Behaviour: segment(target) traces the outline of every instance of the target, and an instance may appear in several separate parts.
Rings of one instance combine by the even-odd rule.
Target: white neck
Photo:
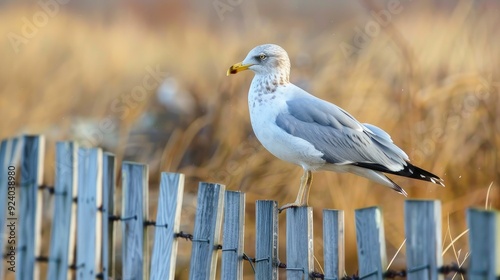
[[[263,94],[273,94],[276,90],[278,86],[285,85],[289,83],[288,75],[285,73],[274,73],[272,74],[263,75],[261,74],[256,74],[252,81],[251,86],[251,92]]]

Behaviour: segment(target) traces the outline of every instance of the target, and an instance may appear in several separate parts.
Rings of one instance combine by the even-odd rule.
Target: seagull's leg
[[[286,209],[293,207],[307,206],[308,199],[311,183],[312,185],[312,172],[309,170],[304,170],[304,172],[301,178],[301,181],[298,194],[295,202],[286,204],[283,206],[279,208],[279,212],[281,212]]]
[[[307,176],[304,188],[302,200],[303,201],[302,205],[307,206],[308,204],[308,200],[311,187],[312,183],[313,176],[311,171],[309,170],[306,171]]]
[[[301,178],[301,182],[298,194],[295,203],[298,206],[307,206],[308,202],[308,199],[310,188],[312,181],[312,172],[308,170],[304,170],[304,172]]]

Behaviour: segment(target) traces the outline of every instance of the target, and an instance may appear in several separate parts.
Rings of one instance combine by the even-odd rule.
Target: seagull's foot
[[[279,208],[278,207],[278,212],[280,213],[285,210],[291,208],[301,207],[306,206],[306,207],[308,206],[307,203],[296,201],[295,202],[286,204]]]
[[[307,200],[308,201],[309,192],[312,181],[312,174],[310,170],[304,170],[303,176],[301,178],[301,182],[299,187],[299,191],[296,199],[295,202],[286,204],[278,209],[279,213],[289,208],[300,207],[304,206],[308,206]]]

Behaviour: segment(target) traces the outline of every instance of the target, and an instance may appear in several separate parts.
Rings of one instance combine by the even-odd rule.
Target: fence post
[[[70,248],[74,248],[76,216],[73,210],[73,195],[77,188],[77,157],[78,145],[73,142],[58,142],[56,145],[56,153],[54,195],[54,215],[52,221],[52,225],[50,246],[49,265],[47,279],[62,280],[69,279],[71,274],[69,270],[69,256]]]
[[[244,228],[245,206],[245,194],[237,191],[226,191],[225,194],[224,212],[223,239],[222,258],[221,279],[233,280],[238,279],[243,279],[243,259],[242,259],[244,244]]]
[[[314,269],[313,227],[313,211],[312,207],[295,207],[287,209],[286,215],[286,244],[287,266],[286,270],[288,279],[312,279],[312,273]]]
[[[20,280],[31,279],[39,279],[39,266],[35,259],[40,253],[40,244],[42,204],[42,190],[38,188],[42,183],[45,142],[43,136],[23,136],[23,146],[21,167],[20,202],[18,235],[18,258],[16,279]]]
[[[256,203],[256,245],[255,268],[255,279],[260,280],[266,280],[270,279],[274,280],[278,279],[278,219],[278,215],[277,202],[269,200],[258,200]]]
[[[1,174],[0,179],[0,205],[5,205],[5,207],[0,207],[0,252],[3,257],[4,251],[4,230],[6,229],[5,222],[8,222],[14,212],[9,211],[8,216],[6,211],[8,207],[16,204],[16,185],[9,185],[9,181],[14,184],[15,180],[9,180],[9,176],[15,176],[18,172],[19,160],[20,142],[18,138],[13,138],[2,140],[0,147],[0,170]],[[4,280],[4,273],[3,269],[4,259],[0,263],[0,280]],[[12,232],[10,228],[9,231],[6,235],[15,238],[15,228]]]
[[[155,280],[170,279],[175,279],[175,270],[178,242],[174,235],[179,231],[181,210],[183,198],[184,184],[185,178],[184,174],[161,172],[160,190],[155,231],[155,238],[152,255],[151,270],[151,279]]]
[[[500,279],[500,212],[496,211],[490,211],[470,208],[467,212],[467,221],[469,229],[470,257],[468,272],[468,279],[473,280],[491,280]]]
[[[406,243],[407,275],[408,280],[435,280],[442,279],[445,277],[437,272],[442,265],[442,249],[441,212],[441,203],[436,200],[424,201],[420,200],[407,200],[405,203],[405,221]]]
[[[356,227],[357,247],[359,270],[359,275],[362,280],[382,280],[385,267],[387,266],[387,262],[383,222],[381,212],[377,206],[355,210]]]
[[[148,166],[141,164],[130,162],[124,162],[122,166],[122,192],[123,196],[122,219],[122,270],[123,268],[122,278],[138,280],[143,279],[149,279],[148,274],[147,256],[148,258],[147,233],[144,224],[148,216]]]
[[[114,201],[116,170],[115,166],[116,162],[115,156],[111,153],[105,152],[103,156],[102,192],[102,206],[100,207],[102,215],[102,246],[101,250],[102,260],[102,267],[101,274],[103,280],[108,280],[109,276],[114,276],[115,272],[114,269],[115,257],[113,248],[114,240],[114,221],[109,217],[114,216]]]
[[[102,184],[102,153],[101,149],[95,148],[79,148],[78,153],[78,185],[77,208],[77,235],[76,280],[87,279],[95,279],[96,273],[96,248],[100,248],[97,235],[97,210]]]
[[[323,212],[323,234],[324,256],[324,267],[325,279],[339,280],[343,277],[345,270],[345,266],[344,219],[344,211],[340,210],[333,210],[325,209]]]
[[[220,232],[221,228],[224,203],[224,194],[225,186],[220,184],[204,183],[199,183],[198,196],[198,203],[195,220],[191,258],[190,265],[190,274],[189,278],[192,280],[203,279],[215,279],[217,259],[217,246],[220,245]]]

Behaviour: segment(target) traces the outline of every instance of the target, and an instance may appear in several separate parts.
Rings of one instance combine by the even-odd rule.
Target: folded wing
[[[408,157],[403,151],[392,142],[389,135],[379,128],[371,125],[363,125],[348,113],[335,105],[316,98],[297,98],[287,102],[288,111],[278,115],[276,119],[277,125],[291,135],[304,139],[314,145],[316,149],[323,153],[323,159],[332,164],[345,164],[368,163],[380,165],[391,171],[396,172],[403,169],[407,163]]]

